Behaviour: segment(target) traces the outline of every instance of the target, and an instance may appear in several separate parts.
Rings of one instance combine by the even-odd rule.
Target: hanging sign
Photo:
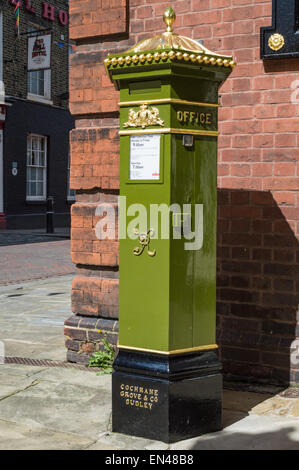
[[[28,37],[28,71],[32,71],[49,69],[51,66],[51,48],[52,38],[51,34],[45,34],[41,35]]]

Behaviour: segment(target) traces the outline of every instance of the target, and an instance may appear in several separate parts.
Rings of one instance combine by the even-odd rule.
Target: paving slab
[[[5,382],[7,377],[13,376],[16,380],[16,383],[22,383],[23,378],[31,377],[44,371],[47,370],[45,367],[30,366],[25,366],[17,364],[8,364],[0,364],[0,376],[3,379],[0,384],[0,388]]]
[[[209,434],[192,439],[184,441],[171,445],[171,450],[299,450],[299,419],[284,419],[271,416],[260,416],[252,414],[218,432]]]
[[[6,356],[23,357],[37,359],[66,360],[66,351],[64,341],[64,321],[72,315],[70,297],[73,275],[63,276],[0,287],[0,339],[4,344]]]
[[[60,433],[77,434],[95,441],[99,433],[107,431],[109,426],[111,413],[111,375],[97,376],[95,372],[69,369],[29,367],[28,374],[24,376],[24,371],[29,366],[23,366],[23,372],[20,376],[15,372],[21,370],[22,366],[4,364],[0,366],[0,420],[17,423],[33,428],[40,427]],[[15,374],[6,374],[10,370]]]
[[[295,417],[299,418],[299,398],[294,398],[292,399],[280,396],[276,396],[270,398],[262,403],[257,404],[251,411],[253,413],[259,415],[267,415],[282,416]]]
[[[27,389],[32,386],[36,384],[36,380],[29,377],[23,377],[21,381],[17,376],[8,375],[5,379],[1,385],[0,392],[0,404],[3,399],[10,397],[19,392]]]
[[[35,428],[17,423],[4,421],[0,419],[0,450],[80,450],[84,450],[93,444],[93,441],[82,436],[65,433],[61,433],[51,430],[43,428]]]
[[[155,441],[122,434],[114,433],[110,432],[106,432],[99,436],[96,442],[91,445],[87,450],[116,450],[120,451],[131,450],[165,450],[170,449],[170,445],[159,441]]]
[[[224,427],[222,431],[201,436],[170,445],[157,441],[119,434],[111,432],[111,375],[98,376],[93,370],[82,370],[40,367],[9,364],[2,364],[0,370],[0,449],[71,449],[102,450],[221,450],[225,449],[264,450],[271,449],[288,450],[299,449],[299,418],[288,416],[279,417],[270,414],[268,401],[275,400],[269,394],[224,390],[223,399],[223,407]],[[267,402],[267,415],[253,413],[255,408],[261,406]],[[292,404],[297,405],[299,399],[293,398]]]

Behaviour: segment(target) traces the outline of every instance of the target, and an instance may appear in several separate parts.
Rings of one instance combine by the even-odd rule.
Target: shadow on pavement
[[[222,419],[224,428],[233,424],[249,416],[249,412],[255,407],[260,404],[272,397],[276,393],[263,393],[251,392],[235,390],[223,389],[223,396],[222,411],[223,417]]]
[[[190,450],[298,450],[299,445],[298,438],[298,427],[294,426],[288,426],[274,431],[260,432],[253,428],[251,432],[237,432],[232,429],[226,429],[217,433],[200,438],[193,445]]]

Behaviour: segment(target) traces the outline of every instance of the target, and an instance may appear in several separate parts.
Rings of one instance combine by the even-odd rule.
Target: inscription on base
[[[136,385],[120,384],[120,396],[124,399],[127,406],[133,406],[146,409],[152,410],[153,406],[159,403],[159,391],[156,389],[143,387]]]

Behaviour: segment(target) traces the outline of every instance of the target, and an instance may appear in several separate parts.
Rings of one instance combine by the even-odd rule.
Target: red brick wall
[[[119,143],[118,132],[116,128],[103,128],[91,125],[93,127],[77,128],[71,131],[71,188],[78,190],[89,190],[93,188],[101,188],[107,190],[117,190],[119,187]]]
[[[104,71],[103,60],[109,52],[125,50],[143,38],[163,30],[162,14],[170,2],[177,14],[175,29],[177,33],[204,41],[205,46],[216,52],[233,55],[238,64],[220,91],[219,136],[218,313],[218,340],[226,373],[236,377],[251,377],[269,382],[285,381],[299,381],[298,368],[290,368],[290,347],[296,336],[299,281],[298,216],[299,195],[298,104],[291,101],[294,96],[294,81],[299,79],[299,60],[277,60],[264,62],[259,59],[260,27],[271,24],[271,0],[177,0],[173,2],[136,0],[127,1],[71,0],[71,37],[78,40],[77,50],[72,61],[70,84],[71,109],[78,122],[71,135],[72,159],[72,185],[78,191],[76,204],[73,208],[73,233],[72,252],[74,262],[78,263],[78,278],[74,280],[74,312],[78,315],[102,315],[88,293],[101,290],[101,281],[94,290],[88,287],[90,276],[97,279],[97,273],[105,274],[105,279],[113,284],[113,309],[107,309],[108,315],[117,318],[116,270],[117,242],[106,243],[102,250],[91,233],[94,225],[93,207],[101,200],[115,201],[118,188],[118,94],[110,83]]]
[[[127,29],[127,21],[126,0],[72,0],[70,3],[70,11],[72,18],[70,25],[70,35],[71,39],[85,39],[89,38],[93,40],[98,37],[102,37],[106,35],[125,33]]]

